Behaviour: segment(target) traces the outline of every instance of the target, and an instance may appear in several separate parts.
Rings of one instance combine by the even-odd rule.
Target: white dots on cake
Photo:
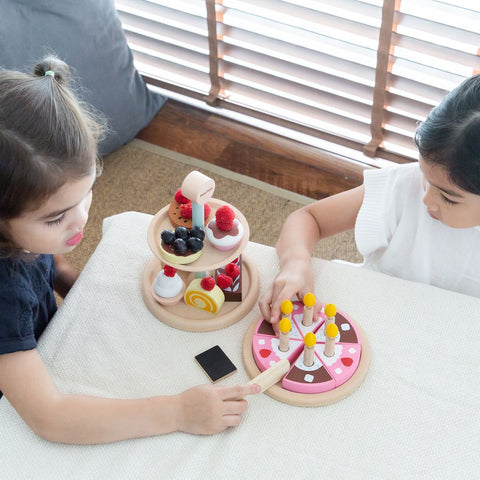
[[[295,314],[293,315],[293,319],[297,322],[301,322],[301,321],[303,318],[303,314],[301,313],[299,314]]]
[[[310,383],[312,383],[314,379],[314,376],[310,374],[306,374],[304,377],[304,381]]]

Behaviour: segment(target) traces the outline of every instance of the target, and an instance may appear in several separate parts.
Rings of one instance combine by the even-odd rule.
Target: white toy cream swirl
[[[174,305],[179,302],[183,295],[185,289],[185,285],[183,281],[177,273],[177,270],[173,267],[167,265],[156,275],[152,287],[152,292],[153,296],[158,303],[165,305]]]

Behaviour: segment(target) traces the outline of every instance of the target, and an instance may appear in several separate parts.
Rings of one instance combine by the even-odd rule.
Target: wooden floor
[[[240,123],[169,99],[149,125],[139,133],[138,138],[149,142],[214,164],[288,190],[313,198],[321,198],[359,185],[362,181],[362,168],[350,165],[320,150]]]

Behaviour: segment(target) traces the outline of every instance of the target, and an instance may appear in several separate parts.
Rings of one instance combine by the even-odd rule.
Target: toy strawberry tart
[[[202,252],[205,233],[202,227],[192,227],[190,230],[185,227],[179,226],[173,231],[164,229],[161,233],[161,240],[159,248],[162,258],[169,263],[182,265],[191,263],[199,258]]]
[[[208,239],[215,248],[225,251],[233,249],[239,244],[243,237],[244,231],[242,224],[235,218],[235,214],[232,208],[227,205],[224,205],[217,209],[215,213],[215,218],[209,222],[206,227],[206,234]]]
[[[169,207],[168,213],[169,219],[174,228],[182,226],[188,229],[192,229],[192,204],[191,200],[185,197],[182,193],[181,189],[179,189],[175,192],[174,198]],[[204,223],[207,223],[211,214],[211,208],[208,203],[204,203]]]
[[[154,280],[152,287],[152,294],[156,301],[164,305],[174,305],[178,303],[183,296],[183,293],[185,289],[185,285],[183,281],[177,273],[177,269],[166,264],[163,269],[158,273]]]

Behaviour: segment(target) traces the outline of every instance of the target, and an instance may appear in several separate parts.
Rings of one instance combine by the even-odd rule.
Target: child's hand
[[[259,385],[246,385],[242,386],[222,387],[208,384],[198,386],[190,389],[178,395],[180,402],[178,430],[190,433],[199,434],[212,434],[220,432],[230,427],[238,426],[241,420],[241,416],[245,411],[247,407],[247,402],[242,398],[246,395],[261,393]]]
[[[276,333],[278,334],[278,324],[281,314],[280,308],[281,304],[284,300],[290,300],[296,295],[300,301],[306,293],[313,292],[313,274],[311,268],[310,262],[296,262],[287,265],[278,273],[272,284],[260,299],[259,306],[263,318],[271,323]]]

